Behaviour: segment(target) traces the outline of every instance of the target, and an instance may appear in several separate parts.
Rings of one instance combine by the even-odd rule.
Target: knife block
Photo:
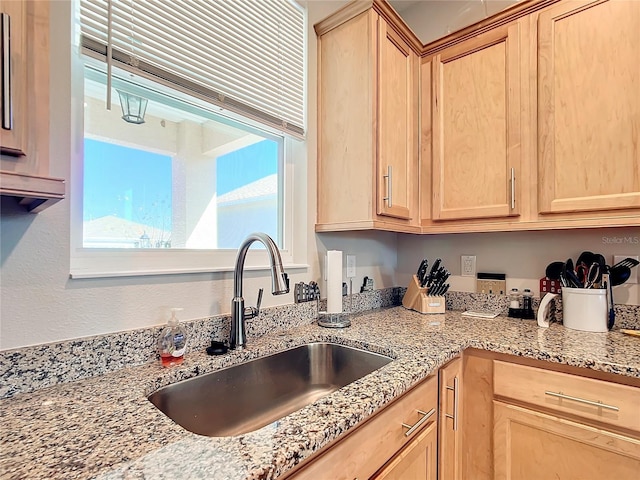
[[[424,314],[440,314],[445,312],[445,296],[432,296],[428,295],[428,289],[420,286],[417,276],[413,275],[410,283],[401,303],[405,308],[414,310]]]

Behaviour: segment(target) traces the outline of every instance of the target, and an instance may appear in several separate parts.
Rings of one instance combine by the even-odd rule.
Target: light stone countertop
[[[204,353],[191,353],[180,367],[164,369],[158,364],[127,368],[101,376],[58,385],[0,400],[0,479],[117,479],[168,478],[238,480],[245,479],[273,479],[288,471],[313,453],[433,372],[464,349],[470,347],[511,354],[640,378],[640,340],[614,331],[605,334],[573,331],[556,324],[547,329],[538,328],[534,321],[505,318],[483,319],[463,317],[457,311],[440,315],[425,315],[395,307],[355,315],[350,328],[335,330],[312,325],[297,327],[283,333],[270,334],[251,342],[246,350],[211,358]],[[394,361],[369,375],[255,432],[227,438],[205,437],[191,433],[176,425],[147,400],[147,395],[163,385],[306,343],[311,341],[330,341],[390,355]]]

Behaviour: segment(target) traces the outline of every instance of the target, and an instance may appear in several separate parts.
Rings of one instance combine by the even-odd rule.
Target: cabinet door
[[[1,0],[0,9],[2,13],[2,60],[1,97],[2,111],[1,150],[3,154],[15,156],[22,156],[26,155],[27,127],[27,90],[29,83],[27,79],[27,18],[29,2]]]
[[[439,370],[439,413],[440,417],[439,426],[439,480],[462,480],[462,434],[461,430],[462,420],[462,376],[463,364],[462,359],[457,358]]]
[[[374,59],[375,45],[373,41],[377,32],[377,16],[371,11],[367,11],[318,36],[318,168],[317,223],[325,225],[337,225],[343,229],[356,222],[371,221],[375,206],[373,195],[374,183],[375,134],[373,124],[373,86],[376,73]]]
[[[389,216],[404,219],[411,219],[417,204],[417,127],[417,103],[418,73],[417,56],[402,38],[380,17],[379,21],[378,76],[379,82],[377,95],[378,101],[378,148],[377,171],[378,178],[377,211],[378,215]]]
[[[372,480],[436,480],[437,476],[437,421],[433,420],[426,428],[386,465],[372,477]]]
[[[539,209],[540,213],[571,212],[640,208],[640,2],[634,0],[561,2],[542,12],[538,20],[538,113],[539,147],[538,153]]]
[[[495,479],[532,480],[544,480],[553,478],[565,480],[607,479],[626,480],[637,480],[640,469],[640,440],[628,437],[520,407],[494,401],[494,447]]]
[[[432,137],[433,161],[433,196],[432,219],[439,220],[491,217],[504,217],[518,215],[519,207],[516,184],[520,170],[521,79],[520,72],[520,24],[516,24],[500,27],[451,47],[436,55],[433,61],[433,133]]]

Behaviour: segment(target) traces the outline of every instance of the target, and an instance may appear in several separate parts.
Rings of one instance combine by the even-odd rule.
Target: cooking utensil
[[[598,278],[601,278],[600,270],[600,266],[597,262],[593,262],[589,268],[586,277],[584,281],[584,288],[592,288],[597,281]]]
[[[576,267],[582,264],[586,265],[587,266],[591,265],[595,260],[596,262],[595,256],[597,256],[593,253],[589,251],[585,251],[581,253],[576,262]]]
[[[572,259],[570,257],[565,263],[565,269],[570,271],[575,272],[574,264]]]
[[[571,268],[573,265],[573,263],[570,258],[565,265],[564,275],[568,285],[565,285],[571,288],[582,288],[585,286],[580,281],[572,267],[571,269],[569,263],[571,260]]]
[[[549,264],[546,268],[545,272],[545,276],[551,280],[561,280],[561,274],[565,267],[564,262],[556,261]]]
[[[597,279],[596,277],[595,283],[598,287],[601,284],[602,280],[602,275],[608,271],[608,268],[604,256],[600,254],[596,254],[594,257],[594,261],[598,263],[599,267],[599,275]]]
[[[612,266],[611,268],[613,268],[621,266],[625,266],[629,268],[632,268],[636,266],[640,263],[638,260],[628,257]]]
[[[583,263],[580,263],[576,265],[575,270],[576,275],[581,283],[586,287],[587,277],[588,279],[589,266]]]
[[[602,279],[603,285],[607,290],[608,316],[608,328],[610,331],[613,327],[615,322],[615,315],[612,285],[608,271],[602,275]]]
[[[631,336],[640,337],[640,330],[621,329],[620,328],[620,332]]]
[[[610,268],[610,271],[609,275],[612,286],[617,286],[622,284],[626,282],[630,278],[631,274],[631,269],[625,266],[621,266],[615,267],[615,266]]]

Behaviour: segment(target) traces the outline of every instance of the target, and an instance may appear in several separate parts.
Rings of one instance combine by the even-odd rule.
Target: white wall
[[[168,307],[183,306],[182,319],[190,319],[228,312],[233,292],[233,272],[221,273],[97,279],[69,279],[70,223],[71,202],[77,201],[77,193],[71,190],[67,182],[67,199],[37,215],[23,214],[10,199],[3,199],[0,220],[0,350],[161,324],[168,318]],[[329,14],[345,2],[309,2],[308,125],[307,158],[297,159],[295,188],[298,203],[304,207],[296,213],[296,235],[300,244],[307,247],[307,261],[309,268],[290,271],[291,283],[321,279],[321,260],[327,248],[358,253],[358,284],[365,275],[374,278],[377,287],[395,286],[396,234],[314,234],[313,227],[315,221],[316,83],[316,43],[312,25]],[[69,1],[52,2],[52,64],[56,66],[51,71],[51,175],[70,179],[71,175],[69,160],[74,153],[71,138],[72,121],[70,71],[70,36]],[[269,288],[270,280],[268,272],[246,272],[244,293],[251,305],[259,287]],[[293,295],[277,296],[264,295],[263,306],[292,303]]]
[[[554,261],[564,261],[570,257],[575,261],[582,251],[600,252],[611,265],[613,255],[640,255],[640,228],[615,228],[562,231],[516,232],[436,235],[430,236],[398,235],[398,263],[397,278],[401,285],[406,284],[418,266],[421,259],[427,257],[431,263],[438,257],[442,258],[445,266],[453,274],[450,283],[453,290],[475,292],[475,277],[461,277],[461,255],[476,255],[477,271],[486,272],[505,273],[507,277],[507,290],[514,288],[530,288],[535,295],[539,295],[539,279],[543,277],[547,265]],[[617,304],[640,305],[640,286],[627,283],[614,288],[614,299]],[[637,275],[640,266],[631,271]]]

